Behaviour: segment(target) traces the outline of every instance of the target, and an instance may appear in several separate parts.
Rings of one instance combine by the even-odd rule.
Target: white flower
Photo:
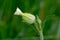
[[[18,8],[17,8],[14,14],[15,15],[20,15],[24,13]]]
[[[19,8],[17,8],[15,14],[13,15],[18,15],[22,16],[23,21],[27,23],[31,24],[35,22],[35,16],[31,14],[27,13],[23,13]]]

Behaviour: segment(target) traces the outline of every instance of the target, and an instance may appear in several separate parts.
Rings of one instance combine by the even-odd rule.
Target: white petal
[[[14,14],[15,15],[20,15],[24,13],[18,8],[17,8]]]

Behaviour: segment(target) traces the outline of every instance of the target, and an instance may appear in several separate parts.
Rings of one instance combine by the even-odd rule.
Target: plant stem
[[[34,24],[36,28],[40,35],[40,40],[44,40],[43,36],[43,32],[40,24],[40,28],[39,29],[38,25],[36,21]]]
[[[43,32],[41,27],[39,34],[40,32],[40,40],[44,40],[43,36]]]

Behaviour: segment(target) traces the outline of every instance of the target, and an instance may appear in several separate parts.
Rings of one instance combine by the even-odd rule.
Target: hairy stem
[[[40,34],[40,40],[44,40],[43,36],[43,32],[41,27],[39,32]]]
[[[40,35],[40,40],[44,40],[43,36],[43,32],[40,24],[40,28],[37,23],[36,21],[34,24],[36,28],[37,32],[38,31]]]

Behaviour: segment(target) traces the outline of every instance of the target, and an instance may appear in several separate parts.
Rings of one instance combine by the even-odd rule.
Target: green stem
[[[40,33],[39,31],[40,35],[40,40],[44,40],[43,36],[43,32],[41,27],[40,29]]]
[[[39,29],[38,25],[36,21],[34,24],[36,28],[40,35],[40,40],[44,40],[43,36],[43,32],[40,24],[40,28]]]

